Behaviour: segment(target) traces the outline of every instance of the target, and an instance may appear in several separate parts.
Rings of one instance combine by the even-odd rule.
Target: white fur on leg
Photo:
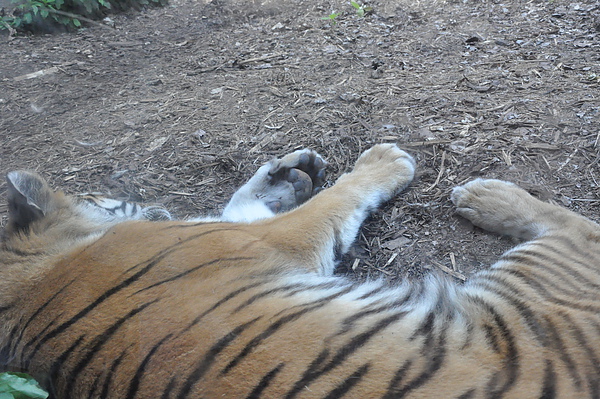
[[[225,207],[221,216],[215,217],[199,217],[188,220],[191,222],[216,222],[214,221],[249,223],[258,220],[272,217],[276,214],[266,205],[266,200],[263,193],[268,192],[268,181],[267,177],[270,169],[270,162],[260,168],[250,180],[236,191],[229,202]]]
[[[273,217],[275,214],[265,203],[259,200],[235,201],[232,200],[224,209],[221,219],[222,221],[231,222],[247,222],[247,223],[262,219]]]
[[[270,169],[270,162],[268,164],[261,166],[248,182],[238,189],[233,195],[231,199],[224,209],[221,220],[232,222],[250,222],[261,219],[273,217],[275,214],[265,203],[264,193],[268,192],[268,181],[267,177]]]

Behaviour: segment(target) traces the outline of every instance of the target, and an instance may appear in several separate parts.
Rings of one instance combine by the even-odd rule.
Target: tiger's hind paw
[[[541,232],[543,224],[538,216],[540,209],[544,204],[516,185],[512,183],[494,179],[476,179],[461,186],[454,188],[450,198],[457,208],[457,213],[470,221],[475,225],[489,231],[522,239],[530,239]]]
[[[269,163],[270,169],[267,176],[269,185],[266,189],[274,194],[275,199],[267,203],[270,209],[276,213],[292,209],[305,202],[314,195],[321,190],[325,179],[325,168],[327,164],[323,158],[316,152],[308,149],[302,149],[294,152],[283,157],[284,158],[274,160]],[[268,191],[265,195],[268,197]]]
[[[223,220],[249,222],[260,219],[271,217],[275,214],[293,209],[305,202],[322,189],[325,178],[326,161],[314,151],[307,149],[302,149],[287,155],[280,159],[275,159],[260,167],[253,177],[235,193],[223,212]]]
[[[142,214],[144,219],[151,221],[168,221],[173,219],[170,213],[164,208],[160,206],[149,206],[142,209]]]

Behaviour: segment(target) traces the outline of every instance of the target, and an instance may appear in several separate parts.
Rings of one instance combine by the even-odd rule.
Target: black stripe
[[[96,374],[96,375],[92,384],[88,392],[88,399],[92,399],[94,398],[94,394],[98,386],[99,386],[102,375],[103,374]]]
[[[480,278],[484,281],[477,279],[472,282],[504,300],[517,311],[525,323],[534,334],[539,342],[544,346],[548,345],[545,327],[541,325],[534,311],[523,301],[517,298],[523,298],[528,296],[524,293],[516,290],[515,284],[507,281],[496,275],[485,275]],[[513,271],[501,269],[499,270],[494,270],[494,274],[506,273],[513,274]],[[522,273],[516,272],[519,276]]]
[[[552,362],[550,360],[546,360],[546,364],[544,372],[543,384],[540,399],[552,399],[556,397],[556,381],[557,377],[555,372],[553,366]]]
[[[514,385],[518,377],[520,370],[520,364],[519,355],[515,341],[515,337],[509,328],[506,322],[496,310],[493,306],[482,300],[477,301],[484,312],[490,314],[499,332],[499,336],[504,341],[505,353],[503,357],[503,367],[499,374],[499,378],[492,378],[489,382],[486,391],[487,395],[492,398],[499,398]]]
[[[303,283],[295,283],[266,290],[259,293],[255,294],[243,302],[232,311],[232,313],[236,313],[260,299],[269,296],[269,297],[276,293],[290,291],[300,287],[307,288],[305,287],[311,287]]]
[[[474,335],[475,329],[475,327],[472,320],[466,320],[467,325],[467,329],[464,337],[465,341],[463,345],[461,347],[461,351],[467,350],[466,349],[470,346],[471,346]]]
[[[314,381],[334,368],[340,365],[350,356],[369,341],[372,337],[393,323],[396,322],[405,316],[408,312],[399,312],[384,318],[377,323],[369,330],[357,335],[351,339],[349,343],[338,349],[334,356],[326,364],[322,364],[328,356],[329,350],[325,348],[317,358],[318,362],[313,362],[291,389],[285,396],[288,399],[293,398]]]
[[[395,372],[393,377],[388,385],[388,388],[386,393],[382,399],[391,399],[395,398],[400,384],[413,364],[413,360],[409,359],[402,364],[399,369]]]
[[[169,334],[164,337],[156,344],[154,345],[145,357],[137,369],[136,372],[130,382],[129,388],[126,395],[126,398],[133,399],[137,393],[142,379],[145,375],[146,369],[152,357],[156,352],[167,340],[171,338],[172,334]]]
[[[4,345],[0,349],[0,366],[5,366],[12,362],[13,358],[12,353],[11,355],[12,350],[10,349],[12,345],[16,346],[18,343],[13,343],[17,334],[18,329],[18,325],[14,325],[11,329],[7,339],[5,341]]]
[[[345,318],[341,323],[341,327],[335,335],[342,335],[346,333],[352,329],[357,321],[364,318],[369,316],[378,314],[386,311],[390,311],[403,305],[410,299],[411,295],[411,291],[407,290],[402,297],[390,303],[387,303],[383,305],[374,307],[369,307],[354,314]]]
[[[171,396],[171,392],[174,390],[176,382],[176,376],[173,376],[165,388],[161,396],[161,399],[169,399]]]
[[[363,300],[375,295],[388,288],[382,285],[376,288],[357,298],[357,300]]]
[[[111,386],[112,382],[113,376],[117,375],[117,370],[123,359],[127,353],[127,349],[122,351],[118,358],[115,359],[108,370],[108,374],[104,382],[101,394],[100,394],[99,398],[108,398],[109,396]]]
[[[182,330],[182,333],[189,331],[193,326],[197,324],[207,315],[212,312],[225,303],[236,297],[244,292],[248,290],[264,284],[264,282],[260,281],[240,288],[228,294],[224,297],[219,300],[208,309],[195,318],[186,328]]]
[[[36,251],[25,251],[17,249],[4,247],[3,250],[15,255],[22,257],[29,257],[41,255],[45,254],[46,252],[42,250]],[[31,234],[28,230],[27,232],[23,232],[27,235]],[[9,262],[12,263],[16,263],[14,262]]]
[[[343,292],[346,293],[350,291],[347,284],[340,284],[340,281],[334,281],[318,284],[313,284],[311,285],[302,283],[292,284],[274,288],[254,295],[234,309],[232,313],[237,313],[254,302],[264,297],[280,292],[284,293],[283,297],[288,298],[295,295],[300,292],[304,293],[310,291],[317,291],[335,288],[345,288]],[[301,307],[313,304],[314,303],[323,301],[319,298],[317,301],[306,304],[302,304],[289,308],[284,309],[284,312],[294,308],[295,307]],[[340,296],[337,292],[335,295]],[[283,313],[281,311],[277,314]]]
[[[6,312],[7,311],[13,308],[14,306],[15,305],[11,304],[9,305],[8,305],[0,307],[0,313]]]
[[[289,292],[284,296],[289,297],[293,296],[298,293],[302,293],[306,292],[310,290],[314,291],[325,290],[335,288],[345,288],[352,284],[342,279],[336,278],[335,280],[329,281],[322,283],[316,284],[304,285],[304,287],[297,288]]]
[[[344,319],[341,323],[341,328],[335,334],[335,336],[343,335],[354,328],[357,321],[372,315],[377,315],[383,312],[388,311],[394,307],[392,306],[387,305],[369,309],[360,311]]]
[[[76,387],[76,383],[79,376],[102,348],[112,337],[124,323],[128,321],[136,315],[144,310],[149,306],[160,301],[156,299],[142,305],[137,308],[132,310],[127,314],[119,319],[103,332],[95,337],[92,342],[86,345],[87,352],[73,368],[67,379],[67,397],[71,396],[72,392]]]
[[[100,377],[103,375],[97,374],[96,373],[96,378],[94,378],[94,381],[90,387],[90,389],[88,392],[88,399],[93,399],[94,397],[94,392],[96,392],[96,387],[97,389],[99,384],[100,386]]]
[[[287,307],[280,311],[275,313],[273,317],[277,317],[292,310],[300,308],[313,307],[311,306],[322,304],[326,304],[339,297],[351,292],[355,288],[352,286],[344,286],[338,288],[345,288],[331,295],[311,301]]]
[[[286,310],[287,310],[299,307],[303,307],[305,308],[298,311],[281,317],[271,324],[270,324],[268,328],[252,339],[227,365],[221,372],[221,374],[226,374],[230,371],[256,347],[262,343],[266,339],[277,332],[281,328],[287,324],[294,321],[308,313],[316,310],[326,305],[334,299],[345,294],[353,288],[349,287],[346,289],[338,292],[332,295],[328,296],[307,304],[294,306]],[[285,311],[285,310],[278,313],[279,314]]]
[[[234,262],[238,261],[251,260],[256,259],[252,257],[234,257],[232,258],[220,258],[212,260],[191,268],[185,271],[166,279],[160,281],[143,288],[137,291],[130,295],[131,296],[138,294],[142,292],[161,285],[167,283],[177,280],[190,274],[204,267],[212,265],[216,263],[225,262]]]
[[[96,203],[96,206],[109,212],[114,215],[117,215],[119,210],[123,214],[129,216],[127,207],[130,206],[135,207],[135,204],[126,202],[127,201],[120,201],[119,205],[117,205],[113,207],[107,207],[99,203]],[[103,197],[98,200],[103,201],[104,199]]]
[[[487,324],[483,324],[481,328],[482,328],[487,342],[493,351],[499,354],[501,353],[501,348],[500,346],[498,337],[494,330],[494,328],[490,325],[486,323]]]
[[[271,382],[281,370],[285,363],[280,363],[273,369],[266,374],[254,388],[250,394],[245,399],[258,399],[262,394],[264,390],[268,387]]]
[[[80,345],[84,338],[84,336],[80,336],[77,340],[75,340],[71,346],[55,359],[49,369],[49,376],[50,382],[54,388],[58,383],[58,378],[62,371],[63,364],[74,350]],[[64,391],[65,385],[61,384],[59,387],[60,391]]]
[[[323,399],[336,399],[341,398],[353,388],[357,384],[358,384],[367,373],[371,365],[367,363],[360,367],[356,371],[337,386],[329,393]]]
[[[190,392],[192,388],[205,374],[210,368],[219,354],[244,331],[261,318],[259,317],[248,322],[238,326],[233,330],[224,336],[211,347],[206,353],[201,361],[197,365],[193,372],[188,376],[176,398],[185,398]]]
[[[597,347],[590,343],[584,334],[581,330],[568,314],[560,314],[565,320],[565,325],[569,326],[568,330],[578,343],[580,347],[584,349],[584,353],[583,356],[587,357],[588,362],[594,370],[593,375],[587,375],[588,385],[591,392],[598,392],[600,382],[597,377],[600,376],[600,361],[596,353]]]
[[[419,335],[426,335],[430,334],[432,330],[434,325],[435,317],[434,313],[431,310],[424,319],[420,325],[408,339],[411,341],[415,340]]]
[[[446,330],[442,330],[441,336],[435,338],[432,330],[422,344],[422,354],[426,361],[425,369],[410,381],[406,383],[403,388],[393,393],[388,391],[387,398],[400,398],[404,396],[428,382],[440,369],[446,357]]]
[[[470,399],[474,397],[476,392],[476,390],[475,389],[471,389],[469,390],[457,397],[457,399]]]

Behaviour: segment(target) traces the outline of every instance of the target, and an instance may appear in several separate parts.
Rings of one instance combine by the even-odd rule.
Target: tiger
[[[313,150],[299,150],[264,165],[233,196],[220,217],[195,220],[145,220],[125,206],[118,215],[93,206],[54,190],[34,172],[14,171],[7,174],[8,219],[0,251],[0,368],[29,372],[58,398],[600,398],[600,226],[588,219],[562,207],[535,198],[516,184],[494,179],[475,179],[453,189],[450,196],[458,214],[487,231],[521,240],[488,269],[480,271],[462,285],[436,273],[417,281],[406,280],[394,285],[375,279],[361,282],[333,273],[338,259],[349,250],[367,216],[408,186],[415,176],[416,160],[394,144],[377,144],[360,155],[352,170],[339,176],[328,188],[321,189],[326,161]]]

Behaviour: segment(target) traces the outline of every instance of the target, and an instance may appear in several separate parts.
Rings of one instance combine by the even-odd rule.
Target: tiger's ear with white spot
[[[46,181],[36,173],[27,171],[12,171],[7,174],[8,192],[9,227],[15,231],[20,231],[28,229],[31,224],[47,215],[52,208],[55,193],[48,185]]]

